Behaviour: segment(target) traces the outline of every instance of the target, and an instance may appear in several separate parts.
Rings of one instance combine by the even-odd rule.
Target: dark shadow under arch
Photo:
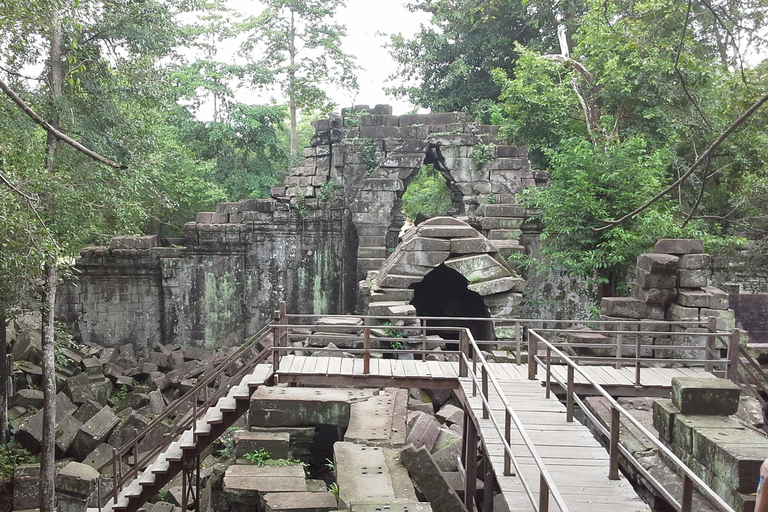
[[[482,298],[479,294],[468,289],[468,282],[466,278],[455,270],[442,264],[429,272],[420,282],[415,283],[410,286],[414,291],[414,296],[410,303],[415,307],[418,316],[491,318],[489,312]],[[430,321],[427,326],[453,326],[469,328],[475,340],[494,340],[492,322],[465,320],[444,320],[442,321]],[[458,335],[454,333],[447,333],[443,331],[428,331],[428,334],[436,334],[446,339],[458,339]]]

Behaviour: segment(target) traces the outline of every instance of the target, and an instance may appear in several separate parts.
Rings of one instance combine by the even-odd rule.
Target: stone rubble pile
[[[704,253],[703,241],[694,239],[661,239],[655,244],[654,252],[638,255],[631,297],[606,297],[601,300],[602,321],[620,320],[649,320],[675,322],[697,321],[707,322],[711,317],[715,330],[729,332],[735,328],[734,310],[729,309],[729,294],[711,285],[711,255]],[[708,339],[697,334],[709,331],[705,326],[672,325],[671,330],[675,335],[648,335],[640,337],[644,345],[705,347]],[[645,358],[704,359],[704,351],[695,349],[643,349],[640,355]],[[608,344],[615,345],[616,337],[592,332],[584,327],[581,332],[569,334],[569,341],[577,343]],[[668,325],[642,325],[627,323],[619,326],[606,324],[604,330],[659,332],[671,331]],[[579,353],[600,356],[615,356],[615,348],[578,349]],[[634,357],[636,351],[634,337],[624,337],[623,357]]]

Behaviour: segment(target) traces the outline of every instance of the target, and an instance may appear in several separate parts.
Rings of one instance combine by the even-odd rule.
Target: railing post
[[[468,371],[465,361],[468,361],[468,351],[469,345],[466,330],[461,329],[460,334],[459,342],[461,354],[464,354],[464,358],[460,358],[459,371],[459,377],[467,377]]]
[[[608,479],[612,480],[619,480],[619,447],[620,425],[620,413],[615,407],[611,407],[611,422],[609,448],[609,459],[610,463]]]
[[[466,478],[465,487],[464,503],[467,510],[474,511],[474,500],[476,492],[477,464],[477,430],[474,424],[470,419],[467,426],[467,440],[466,451],[465,474]]]
[[[477,374],[477,364],[478,356],[476,351],[473,351],[472,358],[472,372],[475,377]],[[476,380],[474,379],[472,380],[473,384],[473,397],[476,396],[477,391]]]
[[[623,355],[623,334],[617,334],[617,338],[616,355],[617,360],[615,364],[615,369],[622,369],[622,364],[620,360]]]
[[[567,367],[567,386],[566,409],[566,422],[573,422],[574,404],[574,370],[573,366],[569,364]]]
[[[273,328],[273,349],[272,356],[273,372],[276,374],[279,368],[280,357],[280,353],[278,349],[280,346],[280,329],[276,324]]]
[[[484,476],[483,485],[484,489],[492,489],[494,484],[494,476],[492,464],[488,457],[486,456],[484,467]],[[493,512],[493,500],[492,498],[493,494],[484,492],[483,495],[483,512]]]
[[[505,406],[505,418],[504,433],[506,445],[510,445],[511,435],[511,414]],[[504,453],[504,476],[511,476],[511,458],[505,446]]]
[[[488,375],[486,365],[482,365],[482,395],[484,399],[483,408],[483,419],[489,419],[490,407],[488,392]],[[487,406],[485,402],[488,402]]]
[[[639,387],[641,384],[641,337],[639,334],[635,336],[636,347],[635,352],[636,352],[635,357],[635,386]]]
[[[546,352],[546,369],[545,392],[545,397],[549,400],[551,393],[551,348],[547,345]]]
[[[728,379],[737,384],[738,384],[738,369],[740,345],[740,331],[735,328],[729,337],[728,356],[729,363],[728,368]]]
[[[715,360],[715,336],[708,336],[706,340],[705,360],[710,361]],[[707,329],[709,333],[713,333],[717,332],[716,323],[717,319],[714,317],[709,317]],[[705,364],[705,371],[709,372],[713,372],[714,368],[714,364]]]
[[[422,348],[423,352],[421,355],[421,360],[426,361],[427,340],[426,337],[426,322],[425,318],[420,320],[421,326]]]
[[[112,452],[113,486],[113,491],[112,491],[114,499],[114,503],[117,503],[118,493],[119,495],[120,490],[118,486],[119,482],[118,473],[118,464],[116,454],[116,449],[112,446]]]
[[[370,328],[366,327],[364,331],[364,341],[363,339],[364,345],[364,374],[367,375],[370,373]]]
[[[516,364],[521,364],[521,351],[522,339],[521,324],[518,320],[515,324],[515,329],[516,351]]]
[[[693,482],[688,475],[684,475],[682,494],[681,507],[681,512],[691,512],[692,508]]]
[[[548,512],[549,498],[549,487],[543,474],[540,474],[539,504],[539,512]]]
[[[538,349],[537,339],[535,335],[532,335],[529,329],[528,340],[528,380],[535,380],[537,371],[535,357],[537,353]]]

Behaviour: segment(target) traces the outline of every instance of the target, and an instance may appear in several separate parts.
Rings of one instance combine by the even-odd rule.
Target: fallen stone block
[[[620,297],[606,297],[601,300],[601,309],[604,315],[616,317],[638,319],[664,320],[665,307],[662,305],[647,303],[634,298]]]
[[[38,508],[40,501],[39,482],[40,468],[39,464],[18,465],[13,472],[13,510],[30,510]]]
[[[425,447],[417,448],[409,446],[400,452],[400,458],[402,463],[407,469],[413,480],[435,510],[440,510],[448,512],[467,511],[458,496],[443,477],[438,466],[429,452]]]
[[[387,505],[401,501],[416,501],[415,493],[404,467],[395,461],[396,452],[380,447],[372,447],[346,442],[336,442],[334,446],[334,459],[337,481],[339,488],[339,501],[340,507],[349,509],[351,504],[370,504]]]
[[[653,416],[653,426],[658,431],[660,439],[671,443],[673,437],[673,430],[675,415],[681,413],[673,404],[671,399],[655,399],[652,406]]]
[[[10,397],[8,403],[8,407],[15,407],[17,406],[27,408],[33,407],[39,410],[43,408],[44,399],[43,396],[43,392],[39,390],[27,389],[21,389]]]
[[[448,425],[455,424],[459,424],[463,425],[464,421],[464,411],[460,408],[451,404],[446,404],[434,415],[440,422]]]
[[[134,410],[130,410],[130,414],[126,417],[120,420],[109,437],[107,443],[116,448],[120,448],[134,438],[136,434],[143,431],[151,421]]]
[[[659,239],[654,246],[654,253],[660,253],[677,255],[690,254],[699,254],[704,252],[704,249],[702,240],[694,239]]]
[[[733,310],[708,309],[704,308],[700,310],[700,319],[715,318],[715,328],[719,331],[725,331],[729,332],[735,330],[735,318]]]
[[[680,262],[679,267],[680,269],[699,270],[708,270],[711,266],[711,255],[704,253],[699,254],[684,254],[680,256]]]
[[[102,408],[101,404],[91,399],[88,399],[78,407],[76,411],[72,413],[75,418],[82,423],[84,423],[97,414]],[[58,403],[58,397],[57,399],[57,405]]]
[[[685,307],[698,308],[708,308],[712,298],[711,294],[703,290],[693,289],[695,290],[689,290],[681,289],[679,292],[676,300],[678,304]]]
[[[95,469],[87,465],[76,462],[71,462],[58,472],[55,479],[56,494],[58,499],[58,512],[86,512],[88,499],[95,489],[99,474]]]
[[[674,377],[672,381],[672,404],[684,415],[719,415],[726,416],[735,414],[738,409],[740,390],[738,386],[726,379],[683,377]]]
[[[36,364],[40,364],[42,359],[42,353],[41,336],[38,330],[31,329],[23,331],[18,335],[11,348],[11,353],[15,361],[28,361]]]
[[[677,296],[677,288],[644,288],[636,283],[631,283],[632,295],[635,298],[647,303],[660,304],[666,304],[672,302]]]
[[[733,428],[692,428],[692,454],[695,459],[709,468],[716,477],[721,479],[731,488],[739,492],[749,493],[755,491],[755,482],[759,477],[759,467],[765,459],[765,436],[743,427],[740,423],[733,421]]]
[[[703,270],[678,270],[678,287],[683,288],[698,288],[707,286],[709,279],[709,271]]]
[[[78,431],[83,424],[73,416],[67,416],[57,423],[56,431],[55,448],[57,458],[63,458],[68,451]]]
[[[363,325],[363,320],[357,317],[339,316],[330,316],[328,317],[323,317],[319,318],[313,322],[313,325],[324,327],[329,325],[340,326],[334,329],[334,332],[341,333],[359,334]]]
[[[91,418],[79,429],[71,446],[70,451],[78,458],[82,460],[86,456],[99,444],[105,441],[116,427],[120,420],[111,410],[109,407],[103,407],[96,415]]]
[[[263,500],[265,512],[324,512],[338,509],[335,496],[329,492],[293,492],[291,493],[268,493],[264,495]]]
[[[710,294],[711,298],[709,307],[710,309],[725,310],[729,309],[729,295],[724,291],[716,287],[708,287],[702,287],[702,290]]]
[[[635,269],[636,283],[643,288],[675,288],[677,282],[675,272],[664,274],[655,272],[653,273],[638,267]]]
[[[290,434],[286,432],[260,432],[236,431],[233,435],[235,446],[235,455],[238,459],[242,458],[245,454],[261,450],[266,450],[273,459],[288,459],[293,458],[290,449]]]
[[[412,444],[417,448],[424,446],[426,449],[431,451],[435,443],[440,432],[440,423],[433,417],[420,412],[408,429],[408,433],[406,437],[406,443]]]
[[[319,424],[334,425],[341,427],[346,427],[349,421],[350,407],[352,403],[370,398],[374,393],[369,390],[358,390],[311,388],[287,388],[259,387],[251,396],[248,418],[249,427],[313,427]]]
[[[271,492],[307,492],[304,470],[302,465],[290,465],[286,466],[268,465],[261,466],[236,464],[229,467],[224,474],[222,489],[227,502],[231,504],[241,504],[254,506],[259,503],[262,495]]]

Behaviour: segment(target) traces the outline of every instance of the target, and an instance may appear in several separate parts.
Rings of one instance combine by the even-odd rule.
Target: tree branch
[[[0,173],[0,180],[8,189],[22,197],[25,201],[30,202],[37,201],[39,200],[26,194],[15,186]]]
[[[597,228],[590,228],[595,232],[601,232],[622,224],[642,212],[685,181],[699,166],[709,158],[728,136],[742,124],[764,104],[768,101],[768,93],[756,102],[725,130],[695,162],[691,166],[680,178],[641,206],[617,220],[602,220],[607,225]]]
[[[0,89],[25,113],[37,124],[58,139],[66,143],[75,149],[96,161],[117,169],[128,169],[127,165],[121,164],[113,161],[87,148],[75,140],[69,137],[53,127],[26,104],[15,92],[10,89],[6,83],[0,80]]]

